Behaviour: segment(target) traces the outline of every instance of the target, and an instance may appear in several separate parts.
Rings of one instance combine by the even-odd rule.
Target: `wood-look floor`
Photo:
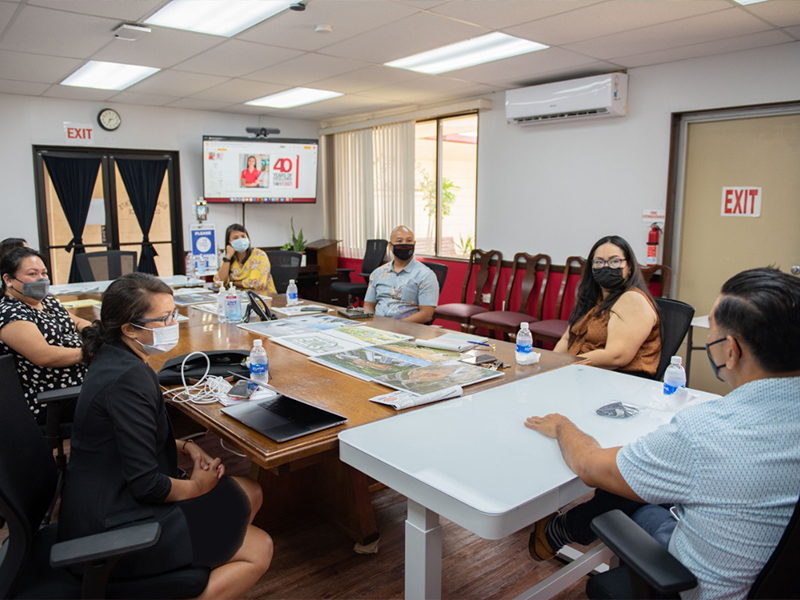
[[[289,598],[296,599],[360,598],[369,599],[402,599],[404,584],[404,526],[406,505],[404,496],[385,488],[373,493],[373,503],[381,537],[378,554],[365,555],[354,553],[352,541],[333,526],[318,518],[312,518],[305,522],[288,523],[270,532],[275,543],[275,556],[271,568],[248,594],[247,598],[258,599]],[[542,563],[533,562],[526,551],[530,527],[500,541],[485,540],[443,519],[443,599],[502,599],[515,597],[558,569],[562,565],[557,559]],[[249,461],[234,455],[223,448],[218,437],[209,434],[196,440],[210,455],[222,457],[229,475],[248,475]],[[563,599],[586,599],[584,578],[556,598]],[[0,542],[7,537],[7,527],[0,530]],[[180,467],[186,468],[191,466],[182,459]]]

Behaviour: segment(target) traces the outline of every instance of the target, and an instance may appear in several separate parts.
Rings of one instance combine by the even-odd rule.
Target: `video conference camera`
[[[274,128],[269,128],[247,127],[246,132],[254,135],[258,138],[265,138],[270,135],[275,134],[280,134],[280,129]]]

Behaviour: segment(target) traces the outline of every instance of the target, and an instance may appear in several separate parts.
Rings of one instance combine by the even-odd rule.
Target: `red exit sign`
[[[722,194],[721,217],[760,217],[761,205],[762,187],[722,187]]]
[[[63,121],[64,140],[71,145],[95,145],[95,132],[93,126],[87,123],[73,122]]]

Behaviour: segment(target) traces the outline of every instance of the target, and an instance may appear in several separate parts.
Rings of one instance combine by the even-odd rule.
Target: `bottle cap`
[[[520,325],[521,329],[529,330],[529,324],[526,322],[522,322]]]
[[[670,364],[673,364],[682,365],[682,357],[677,355],[671,357]]]
[[[263,345],[263,341],[260,339],[255,339],[253,342],[253,346],[256,347],[262,347]]]
[[[290,284],[294,284],[295,282],[295,280],[294,279],[290,279],[289,282]]]

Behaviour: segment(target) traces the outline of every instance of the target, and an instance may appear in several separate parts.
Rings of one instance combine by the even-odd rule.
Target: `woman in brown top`
[[[620,236],[606,236],[597,241],[590,251],[587,268],[582,277],[575,306],[570,316],[568,330],[557,344],[554,350],[588,358],[593,366],[651,377],[655,375],[660,360],[661,348],[660,321],[656,305],[646,286],[634,254],[629,244]]]

